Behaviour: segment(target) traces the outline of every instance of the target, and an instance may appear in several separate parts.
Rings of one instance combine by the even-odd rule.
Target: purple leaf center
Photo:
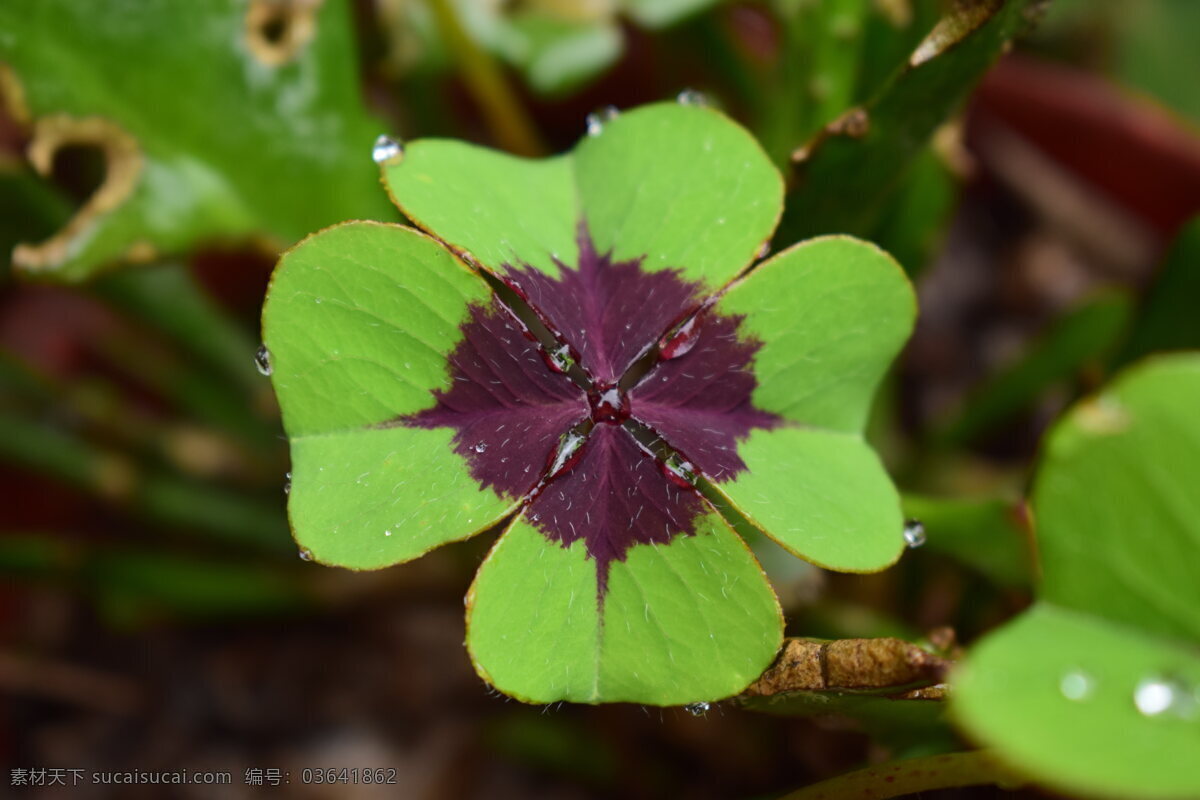
[[[422,428],[454,428],[454,447],[481,485],[526,502],[525,517],[549,539],[566,546],[581,540],[597,566],[600,592],[605,590],[609,566],[636,544],[667,544],[676,534],[693,535],[695,520],[709,508],[691,483],[696,471],[719,483],[746,469],[736,447],[754,428],[772,428],[782,420],[751,405],[756,382],[750,365],[761,343],[739,334],[741,318],[715,314],[699,286],[674,269],[645,271],[641,258],[618,262],[599,252],[581,227],[578,265],[557,264],[559,275],[550,275],[526,265],[508,266],[506,280],[560,342],[544,348],[501,301],[471,307],[461,340],[449,357],[450,388],[436,392],[434,407],[397,422]],[[641,444],[632,431],[649,427],[678,454],[663,462]],[[654,365],[631,390],[622,389],[622,377],[644,358]],[[570,357],[577,357],[587,385],[579,386],[567,375]]]

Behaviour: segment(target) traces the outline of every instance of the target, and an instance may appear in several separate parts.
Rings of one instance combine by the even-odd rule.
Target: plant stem
[[[502,148],[518,155],[531,156],[542,155],[545,150],[531,121],[524,111],[514,90],[507,80],[501,67],[489,53],[479,46],[463,27],[451,0],[432,0],[431,5],[440,30],[451,51],[455,56],[460,73],[479,106],[496,141]]]
[[[978,785],[996,785],[1010,790],[1022,784],[1023,780],[996,762],[989,751],[978,750],[969,752],[936,755],[910,759],[857,770],[801,789],[787,795],[780,800],[838,800],[842,798],[854,798],[858,800],[883,800],[933,790]]]

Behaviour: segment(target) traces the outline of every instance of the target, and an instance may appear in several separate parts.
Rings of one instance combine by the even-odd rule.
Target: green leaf
[[[1146,93],[1194,122],[1200,122],[1200,100],[1190,83],[1180,77],[1200,72],[1200,52],[1195,48],[1192,34],[1200,25],[1200,6],[1190,0],[1142,0],[1133,4],[1122,0],[1055,0],[1050,6],[1043,28],[1039,33],[1040,44],[1059,52],[1076,50],[1093,60],[1099,55],[1109,75],[1129,87]],[[1100,38],[1106,42],[1101,51],[1091,52],[1090,44]]]
[[[1158,358],[1130,371],[1100,395],[1079,405],[1051,434],[1033,498],[1043,576],[1041,599],[1165,636],[1200,642],[1200,581],[1195,580],[1200,546],[1200,492],[1196,492],[1200,445],[1200,361],[1193,355]]]
[[[1194,410],[1200,406],[1200,356],[1189,354],[1152,360],[1127,371],[1103,393],[1076,406],[1050,434],[1034,491],[1043,576],[1036,607],[977,646],[958,677],[955,694],[957,719],[971,736],[997,748],[1002,757],[1039,780],[1063,790],[1110,797],[1193,797],[1200,793],[1200,774],[1193,768],[1200,755],[1200,583],[1195,580],[1195,566],[1200,560],[1200,493],[1196,493],[1196,467],[1200,453],[1200,427]]]
[[[571,154],[535,162],[448,140],[422,140],[411,143],[401,161],[385,166],[385,182],[405,216],[494,272],[518,259],[554,276],[558,272],[553,259],[576,263],[578,226],[585,222],[599,251],[613,250],[615,260],[645,256],[645,269],[681,268],[683,276],[715,291],[749,265],[778,220],[782,198],[782,180],[752,136],[720,113],[708,108],[666,103],[640,107],[607,123],[600,134],[586,138]]]
[[[440,544],[466,537],[492,525],[515,506],[516,498],[504,498],[476,483],[451,447],[451,430],[384,426],[392,420],[433,405],[432,390],[448,385],[448,355],[462,337],[460,327],[471,303],[490,302],[490,289],[435,241],[406,227],[364,222],[340,225],[306,240],[282,257],[263,311],[263,330],[285,426],[292,444],[292,488],[288,510],[297,542],[320,562],[357,568],[376,568],[411,559]]]
[[[749,469],[716,487],[749,521],[795,554],[827,568],[863,572],[881,569],[894,562],[904,547],[899,498],[879,459],[861,437],[873,395],[886,369],[912,330],[916,311],[913,290],[897,263],[877,248],[848,237],[828,237],[805,242],[770,259],[724,295],[715,308],[719,312],[742,316],[745,333],[763,343],[752,365],[758,384],[752,397],[755,407],[778,414],[800,426],[754,431],[737,449]]]
[[[869,571],[893,562],[903,545],[899,497],[861,433],[876,383],[912,328],[914,296],[902,269],[878,249],[843,236],[816,241],[783,253],[731,288],[771,233],[782,193],[781,178],[748,133],[711,108],[660,103],[607,120],[567,155],[534,162],[451,141],[416,141],[383,165],[385,182],[404,211],[437,240],[409,229],[366,223],[342,225],[312,237],[281,259],[264,312],[264,332],[292,450],[294,478],[289,507],[298,542],[318,561],[360,568],[383,567],[474,532],[521,506],[478,574],[468,598],[468,645],[479,674],[505,693],[529,701],[690,703],[730,696],[745,687],[771,660],[783,631],[778,604],[750,551],[693,486],[713,477],[729,506],[806,558],[842,569]],[[695,464],[647,445],[652,432],[694,454]],[[707,387],[725,376],[733,392],[711,403]],[[485,272],[471,273],[451,253]]]
[[[914,158],[913,165],[884,214],[871,239],[892,255],[911,277],[918,277],[930,263],[945,234],[951,214],[955,208],[958,190],[958,179],[933,148],[927,148]]]
[[[1067,793],[1110,798],[1194,798],[1200,790],[1195,766],[1200,755],[1200,736],[1195,719],[1166,712],[1150,719],[1138,711],[1134,696],[1145,681],[1161,677],[1180,682],[1185,692],[1200,686],[1200,661],[1194,649],[1043,602],[979,644],[958,676],[951,696],[956,720],[974,738],[998,750],[996,756],[1044,784]]]
[[[1145,301],[1135,317],[1129,338],[1121,354],[1120,361],[1128,362],[1157,351],[1200,347],[1200,315],[1196,315],[1196,298],[1200,296],[1200,218],[1196,218],[1183,228],[1169,250]]]
[[[939,124],[955,111],[1012,37],[1020,31],[1035,0],[984,0],[960,4],[946,14],[873,98],[831,123],[802,149],[796,177],[776,239],[782,246],[818,234],[841,232],[868,235],[886,210],[888,198],[897,190],[912,162],[920,153]]]
[[[44,175],[50,172],[55,151],[66,145],[94,146],[104,152],[107,168],[104,184],[55,238],[16,250],[17,267],[58,279],[80,280],[112,262],[182,252],[202,241],[263,235],[276,243],[291,243],[313,229],[350,217],[389,219],[395,216],[375,190],[369,146],[382,126],[366,114],[360,101],[348,10],[344,2],[284,5],[236,0],[181,5],[163,0],[109,5],[102,14],[71,0],[15,0],[0,7],[0,60],[10,68],[7,93],[19,92],[17,120],[32,127],[31,160]],[[269,40],[276,23],[283,26],[277,43]]]
[[[668,544],[630,549],[624,561],[612,563],[604,598],[599,596],[595,571],[580,541],[565,550],[518,517],[493,548],[468,593],[467,644],[477,669],[490,683],[527,702],[633,702],[668,706],[735,695],[769,665],[782,640],[782,615],[766,579],[749,550],[716,513],[696,521],[694,536],[677,536]]]

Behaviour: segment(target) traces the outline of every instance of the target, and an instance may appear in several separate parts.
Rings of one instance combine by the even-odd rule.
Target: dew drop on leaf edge
[[[684,709],[693,716],[700,717],[705,715],[709,711],[711,706],[710,703],[702,701],[685,705]]]
[[[269,351],[265,345],[261,345],[255,353],[254,359],[256,367],[259,373],[265,376],[270,376],[272,372],[271,360]]]
[[[686,88],[679,92],[676,98],[677,102],[682,105],[703,107],[709,105],[707,96],[701,92],[690,88]]]
[[[906,544],[910,548],[918,548],[926,543],[926,534],[924,526],[919,520],[911,519],[905,522],[903,533]]]
[[[372,148],[372,160],[377,164],[385,164],[403,155],[404,151],[404,147],[402,142],[385,134],[381,134],[375,141]]]
[[[586,120],[586,131],[588,136],[597,136],[601,134],[605,124],[617,118],[620,112],[614,105],[608,105],[587,115]]]
[[[301,560],[308,561],[313,561],[313,556],[310,550],[306,548],[299,549],[299,556]]]
[[[285,475],[285,480],[283,486],[283,491],[285,495],[290,494],[292,478],[292,473],[288,471]]]

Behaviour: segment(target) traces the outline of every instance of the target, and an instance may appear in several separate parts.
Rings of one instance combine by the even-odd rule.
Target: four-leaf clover
[[[871,572],[893,563],[904,547],[898,495],[861,433],[876,384],[911,330],[916,309],[910,286],[896,262],[873,246],[841,235],[810,240],[751,268],[779,219],[783,192],[781,177],[749,134],[714,109],[661,103],[620,115],[561,157],[529,161],[450,140],[419,140],[383,162],[385,184],[407,218],[424,231],[379,223],[352,222],[315,234],[282,257],[264,307],[263,329],[293,460],[289,513],[297,542],[320,563],[363,569],[391,566],[509,519],[467,596],[467,645],[478,673],[497,688],[522,700],[681,704],[721,698],[740,691],[769,664],[782,639],[782,614],[758,562],[699,487],[795,554],[828,568]]]

